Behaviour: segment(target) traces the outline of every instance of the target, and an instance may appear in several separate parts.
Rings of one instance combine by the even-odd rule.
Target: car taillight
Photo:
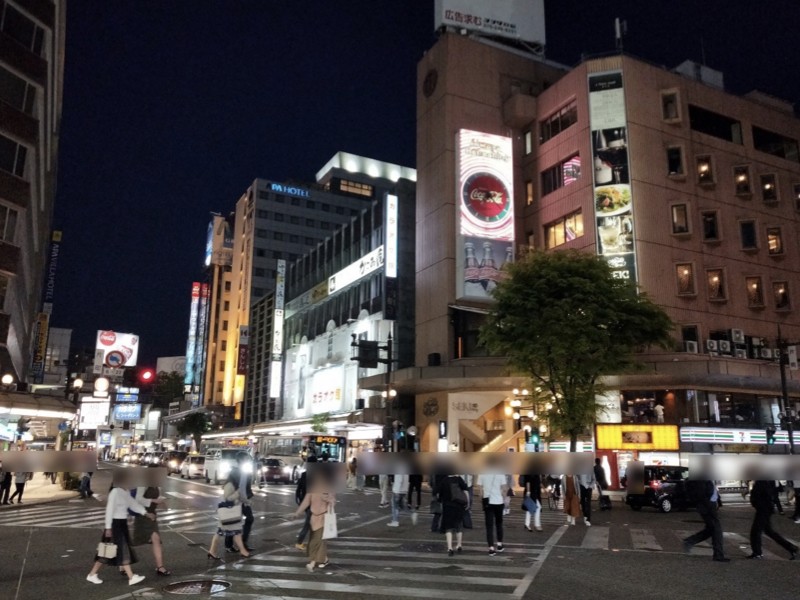
[[[658,491],[662,483],[658,480],[653,480],[650,482],[650,486],[654,491]]]

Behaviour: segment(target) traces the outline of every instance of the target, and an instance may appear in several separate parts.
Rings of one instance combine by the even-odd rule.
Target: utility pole
[[[782,424],[786,429],[788,436],[790,454],[795,454],[793,433],[795,414],[793,409],[789,407],[789,402],[787,381],[786,366],[789,361],[788,349],[789,345],[781,336],[780,326],[779,325],[777,342],[779,353],[779,362],[781,385],[781,411],[783,415]]]
[[[398,393],[391,386],[392,367],[394,362],[393,353],[393,338],[390,332],[385,345],[379,345],[378,341],[359,340],[355,334],[351,336],[353,340],[351,346],[354,350],[354,355],[350,359],[358,361],[359,368],[377,368],[378,363],[387,365],[385,376],[385,390],[381,392],[386,412],[384,428],[384,438],[388,438],[390,451],[397,451],[397,433],[403,425],[392,417],[392,404]],[[386,351],[386,358],[379,358],[379,351]]]

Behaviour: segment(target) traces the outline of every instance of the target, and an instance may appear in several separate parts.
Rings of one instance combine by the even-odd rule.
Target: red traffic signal
[[[152,383],[155,379],[155,370],[148,368],[146,368],[139,371],[138,376],[141,383],[146,384]]]

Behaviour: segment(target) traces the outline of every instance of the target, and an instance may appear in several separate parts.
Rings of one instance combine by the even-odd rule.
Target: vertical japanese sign
[[[398,258],[398,196],[387,193],[386,200],[386,210],[385,273],[386,278],[397,278]]]
[[[238,356],[237,359],[237,375],[247,375],[249,359],[249,326],[240,326],[239,331]]]
[[[282,385],[283,326],[284,322],[285,292],[286,261],[281,259],[277,261],[277,271],[274,310],[273,316],[271,354],[271,358],[269,378],[270,382],[270,389],[269,394],[270,398],[279,398]]]
[[[43,379],[49,329],[49,314],[44,312],[38,313],[34,331],[34,336],[33,357],[31,367],[31,378],[34,383],[42,383]]]
[[[590,124],[592,148],[594,186],[593,191],[597,252],[606,259],[615,278],[637,282],[633,206],[630,179],[628,152],[628,136],[622,71],[591,74],[588,79]]]
[[[490,299],[491,293],[502,276],[501,270],[504,263],[513,261],[514,225],[512,142],[511,138],[462,129],[457,134],[458,159],[457,164],[457,199],[456,298]]]
[[[184,384],[190,386],[195,384],[196,360],[197,336],[199,303],[201,287],[200,282],[193,282],[191,292],[190,321],[187,339],[186,356],[186,371],[184,380]]]

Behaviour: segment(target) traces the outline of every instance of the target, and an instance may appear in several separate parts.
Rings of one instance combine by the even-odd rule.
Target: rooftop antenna
[[[622,51],[623,47],[623,36],[627,34],[627,21],[619,18],[615,18],[615,45],[618,50]]]

